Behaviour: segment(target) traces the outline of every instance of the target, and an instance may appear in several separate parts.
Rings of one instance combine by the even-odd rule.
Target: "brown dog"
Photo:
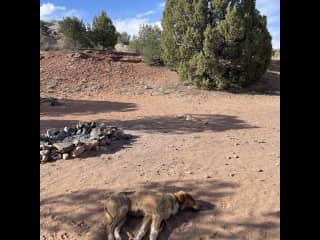
[[[132,194],[119,193],[108,198],[105,204],[105,214],[107,222],[108,240],[121,240],[120,233],[121,228],[126,221],[127,215],[138,216],[143,216],[143,223],[134,239],[135,240],[141,240],[144,236],[150,227],[150,240],[156,240],[162,227],[162,222],[168,219],[171,215],[175,215],[180,210],[188,209],[195,210],[199,210],[199,207],[191,195],[182,191],[180,191],[173,194],[169,193],[149,192],[136,192]]]

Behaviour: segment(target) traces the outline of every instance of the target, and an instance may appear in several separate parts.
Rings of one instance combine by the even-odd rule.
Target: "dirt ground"
[[[79,84],[84,74],[78,73],[78,81],[67,77],[77,75],[69,69],[57,71],[65,66],[63,56],[41,59],[41,96],[57,96],[62,104],[58,106],[40,105],[41,132],[48,128],[65,126],[82,121],[98,121],[122,127],[125,132],[134,136],[129,140],[114,143],[106,152],[94,152],[80,158],[58,161],[40,165],[40,216],[40,240],[81,239],[101,240],[106,238],[103,211],[103,202],[111,193],[144,189],[170,191],[184,190],[191,193],[201,205],[204,210],[197,212],[181,212],[168,221],[159,239],[182,240],[236,239],[247,240],[272,240],[280,238],[280,104],[279,94],[242,93],[238,94],[201,91],[180,84],[173,72],[159,68],[149,68],[140,63],[129,62],[111,63],[116,68],[138,72],[132,84],[108,84],[115,81],[112,74],[88,76],[85,84],[96,84],[97,88],[91,91],[87,86],[82,90],[71,92],[72,87]],[[126,231],[134,232],[142,221],[133,218],[128,220],[122,231],[123,239],[127,239]],[[105,69],[111,61],[101,60],[101,64],[95,69]],[[276,77],[279,85],[280,68],[269,72]],[[60,79],[55,87],[47,88]],[[89,59],[80,59],[81,64],[86,65],[84,61]]]

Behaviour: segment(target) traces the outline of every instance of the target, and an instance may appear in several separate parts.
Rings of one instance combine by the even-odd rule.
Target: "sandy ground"
[[[185,190],[191,193],[200,203],[203,209],[199,212],[181,212],[168,221],[159,239],[183,240],[190,239],[200,240],[215,239],[271,240],[280,238],[279,220],[280,214],[280,96],[256,94],[237,94],[199,91],[194,94],[189,93],[183,95],[174,93],[158,95],[146,94],[138,95],[128,94],[124,95],[99,92],[96,96],[80,96],[70,95],[61,100],[64,104],[57,106],[41,105],[41,132],[50,127],[60,127],[81,121],[101,121],[123,127],[126,133],[133,135],[132,139],[125,142],[118,142],[105,152],[96,152],[77,159],[58,161],[40,165],[41,178],[40,214],[41,240],[79,239],[106,240],[103,210],[103,202],[111,193],[141,189],[169,191]],[[134,232],[142,219],[129,219],[123,230],[123,239],[127,239],[126,231]]]

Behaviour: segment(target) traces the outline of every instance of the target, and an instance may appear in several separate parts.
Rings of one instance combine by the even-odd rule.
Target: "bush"
[[[133,37],[129,44],[129,49],[143,55],[144,59],[145,62],[149,65],[162,65],[163,61],[161,55],[160,38],[161,40],[161,32],[160,28],[156,26],[146,25],[141,25],[140,28],[138,35]]]
[[[94,17],[93,23],[92,26],[92,31],[90,34],[90,39],[95,46],[103,49],[106,48],[114,48],[114,47],[117,42],[117,36],[116,29],[113,24],[111,20],[107,15],[105,11],[102,11],[101,15],[97,17]]]
[[[260,15],[259,11],[255,9],[255,0],[192,0],[188,1],[182,0],[167,0],[166,3],[162,21],[163,31],[161,39],[161,44],[163,51],[163,59],[165,64],[170,68],[177,71],[181,79],[185,80],[203,88],[210,89],[224,89],[232,87],[244,87],[260,79],[265,72],[271,60],[272,51],[271,38],[266,26],[266,17]]]
[[[68,48],[76,49],[82,47],[87,47],[88,43],[86,28],[83,22],[77,18],[75,17],[67,17],[63,19],[63,20],[59,22],[60,30],[63,34],[65,38],[65,47]]]
[[[130,51],[132,51],[139,54],[142,54],[142,45],[137,36],[133,36],[129,43],[128,47]]]

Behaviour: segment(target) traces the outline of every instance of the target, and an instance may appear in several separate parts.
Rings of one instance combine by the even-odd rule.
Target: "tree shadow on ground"
[[[147,190],[173,192],[183,190],[191,193],[201,206],[203,210],[196,212],[186,211],[180,212],[175,216],[167,220],[164,228],[159,237],[159,240],[172,239],[245,239],[249,231],[257,231],[268,232],[269,238],[271,233],[279,227],[277,222],[269,220],[263,222],[247,221],[231,222],[219,220],[219,217],[225,214],[224,209],[220,208],[220,203],[235,193],[239,185],[231,182],[225,182],[217,180],[183,180],[181,181],[171,181],[140,183],[130,187],[115,190],[107,189],[91,189],[59,195],[47,198],[41,198],[40,203],[40,208],[41,230],[49,232],[67,231],[79,236],[83,239],[102,240],[107,238],[105,228],[103,209],[103,203],[112,193],[126,191]],[[126,232],[135,233],[141,222],[141,218],[136,218],[130,217],[127,221],[121,232],[123,239],[127,239]],[[218,229],[224,229],[223,233]]]
[[[280,60],[272,60],[270,65],[268,69],[264,75],[262,76],[260,80],[250,86],[246,87],[242,89],[237,89],[229,90],[229,92],[237,94],[241,94],[258,95],[262,94],[267,95],[272,95],[279,96],[280,94]]]
[[[180,117],[172,116],[163,116],[147,117],[139,119],[129,120],[106,120],[100,119],[96,122],[103,122],[107,125],[111,125],[123,128],[125,130],[131,130],[142,131],[150,133],[167,133],[182,134],[202,132],[208,131],[217,132],[232,130],[243,129],[258,128],[257,126],[253,126],[249,124],[235,116],[215,114],[211,115],[201,114],[194,114],[190,116],[192,120],[186,120],[185,116]],[[63,120],[40,120],[40,126],[43,132],[46,128],[62,128],[65,126],[69,126],[78,122],[75,120],[71,120],[67,121]]]
[[[50,106],[50,104],[40,104],[40,116],[62,116],[67,114],[80,115],[87,115],[100,113],[115,112],[123,112],[134,111],[137,109],[137,105],[134,103],[121,102],[101,101],[81,100],[61,99],[57,99],[59,104],[56,106]]]

